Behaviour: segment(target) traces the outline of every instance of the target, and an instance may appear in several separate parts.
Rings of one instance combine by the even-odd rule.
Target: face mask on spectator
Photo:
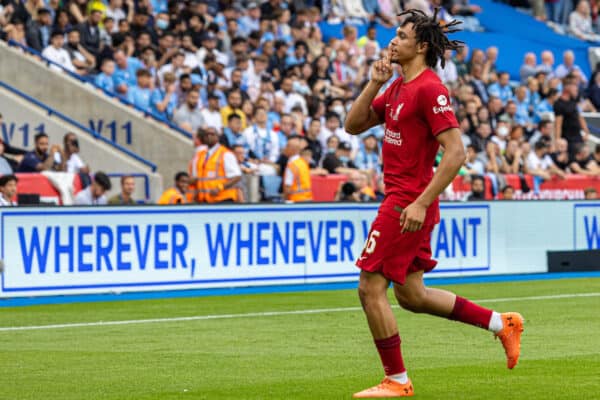
[[[335,148],[328,148],[327,151],[329,153],[333,153],[335,152]]]
[[[161,19],[158,19],[156,22],[156,26],[161,30],[165,30],[167,29],[169,25],[169,21]]]
[[[341,117],[343,117],[345,114],[345,109],[343,105],[337,105],[332,108],[334,112],[335,112]]]
[[[506,126],[500,126],[497,128],[497,132],[498,136],[502,137],[506,137],[509,133],[509,128]]]
[[[339,156],[339,158],[340,162],[345,163],[347,163],[349,161],[349,157],[347,156]]]

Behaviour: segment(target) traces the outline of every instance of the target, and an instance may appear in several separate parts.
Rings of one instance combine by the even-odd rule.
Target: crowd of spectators
[[[431,14],[434,7],[442,7],[441,19],[461,18],[467,29],[477,30],[476,16],[482,9],[463,0],[414,0],[407,2],[364,0],[298,1],[214,1],[118,0],[26,1],[4,0],[0,15],[0,36],[27,45],[70,71],[86,76],[104,91],[123,98],[138,107],[193,134],[200,152],[204,135],[214,132],[220,144],[233,152],[236,168],[228,168],[228,174],[278,176],[284,181],[288,159],[301,156],[292,138],[300,138],[300,147],[311,149],[307,158],[312,174],[346,174],[350,183],[339,190],[338,198],[373,200],[382,192],[380,151],[384,132],[380,125],[357,137],[343,130],[345,115],[369,77],[370,64],[386,53],[377,40],[376,24],[392,26],[398,23],[396,15],[404,7],[419,8]],[[600,110],[600,68],[587,78],[581,71],[572,52],[566,51],[558,64],[549,50],[540,54],[526,53],[518,82],[511,82],[508,73],[497,70],[498,48],[472,49],[467,48],[445,54],[446,67],[436,70],[450,91],[468,156],[461,176],[489,176],[496,197],[505,189],[503,174],[534,174],[538,183],[550,179],[559,179],[570,173],[598,176],[600,150],[591,151],[586,142],[590,132],[580,112]],[[318,23],[324,21],[345,23],[342,38],[323,41]],[[38,160],[25,155],[17,170],[40,168]],[[61,165],[55,158],[59,152],[53,147],[43,165]],[[591,9],[586,0],[581,0],[573,13],[584,14]],[[351,23],[371,24],[362,38]],[[186,172],[192,183],[198,178],[193,161]],[[593,30],[583,27],[578,32],[583,35],[593,35]],[[65,138],[64,152],[73,147]],[[400,66],[395,67],[394,78],[400,75]],[[259,181],[264,196],[266,181]],[[188,160],[182,160],[182,171]]]

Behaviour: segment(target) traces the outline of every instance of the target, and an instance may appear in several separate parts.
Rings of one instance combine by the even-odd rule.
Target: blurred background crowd
[[[279,200],[310,201],[310,175],[344,174],[349,180],[340,185],[336,198],[351,201],[381,200],[384,190],[380,152],[384,131],[381,125],[355,137],[344,131],[345,116],[363,86],[368,82],[370,65],[387,51],[378,40],[376,26],[398,26],[397,14],[406,8],[418,8],[430,14],[435,7],[442,7],[441,20],[461,19],[464,30],[480,31],[477,15],[482,9],[466,0],[323,0],[319,1],[119,0],[2,0],[0,8],[0,38],[33,48],[56,66],[84,77],[106,93],[194,135],[195,154],[191,160],[181,160],[181,172],[161,199],[162,203]],[[582,112],[600,110],[600,69],[586,77],[571,50],[556,59],[551,51],[525,54],[518,80],[511,80],[508,72],[497,69],[498,48],[465,48],[445,53],[445,67],[436,71],[449,89],[467,153],[467,161],[459,173],[475,183],[470,199],[480,199],[482,178],[487,177],[494,198],[510,197],[510,187],[503,178],[505,174],[534,175],[534,190],[543,180],[562,179],[569,174],[600,175],[600,147],[594,144]],[[592,42],[598,41],[598,2],[562,0],[516,0],[510,2],[559,32]],[[43,136],[37,137],[34,151],[0,147],[1,160],[8,160],[1,174],[40,171],[46,169],[71,171],[88,176],[90,171],[78,156],[77,137],[67,134],[63,143],[50,145]],[[343,23],[342,37],[324,41],[319,22]],[[365,36],[359,36],[354,24],[368,24]],[[110,189],[97,174],[93,184],[105,190]],[[402,73],[396,66],[394,79]]]

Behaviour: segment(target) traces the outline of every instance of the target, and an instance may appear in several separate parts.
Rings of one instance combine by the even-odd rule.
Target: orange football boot
[[[507,367],[512,370],[516,365],[519,359],[520,351],[521,334],[524,330],[523,326],[524,320],[520,314],[515,312],[511,312],[507,313],[502,313],[501,316],[503,323],[503,329],[494,336],[500,339],[504,348],[507,359]]]
[[[414,396],[414,390],[410,378],[406,384],[402,384],[386,377],[379,385],[373,387],[354,394],[352,398],[382,398],[405,397]]]

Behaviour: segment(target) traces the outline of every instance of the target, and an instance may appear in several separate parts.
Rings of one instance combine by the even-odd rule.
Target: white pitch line
[[[278,316],[316,314],[341,312],[362,311],[361,307],[346,307],[342,308],[332,308],[285,311],[257,312],[238,314],[226,314],[180,317],[163,318],[132,320],[112,321],[102,321],[82,323],[76,323],[30,326],[4,327],[0,327],[0,332],[13,331],[43,330],[50,329],[85,327],[126,325],[154,323],[192,321],[245,318]],[[588,297],[596,297],[600,296],[600,292],[592,292],[590,293],[560,294],[554,295],[503,298],[472,300],[477,303],[491,303],[500,302],[523,301],[551,300],[556,299]]]

